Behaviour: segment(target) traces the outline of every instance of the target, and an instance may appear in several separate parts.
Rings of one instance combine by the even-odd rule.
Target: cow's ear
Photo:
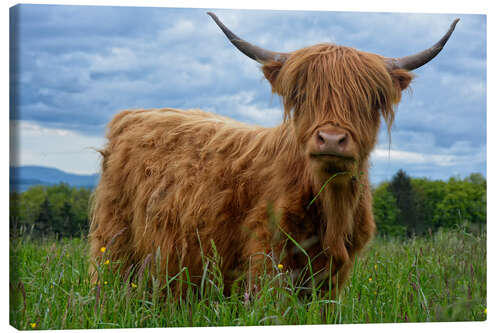
[[[402,69],[395,69],[391,71],[391,76],[394,84],[397,90],[401,91],[405,90],[410,84],[414,76],[412,73],[406,70]]]
[[[276,80],[281,69],[283,64],[281,62],[275,61],[265,63],[262,67],[262,70],[265,77],[268,80],[272,87],[273,92],[278,93],[277,89]]]

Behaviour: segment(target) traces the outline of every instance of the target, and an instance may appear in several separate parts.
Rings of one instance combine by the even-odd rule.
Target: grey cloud
[[[38,121],[47,127],[64,128],[102,137],[106,122],[120,109],[161,107],[200,108],[222,114],[242,121],[268,126],[274,125],[282,119],[280,99],[272,94],[257,64],[237,51],[202,9],[190,9],[22,5],[17,7],[20,23],[15,29],[16,37],[12,45],[17,61],[11,73],[12,85],[17,88],[13,97],[17,112],[11,116],[17,119]],[[443,52],[427,66],[417,71],[412,93],[404,96],[399,108],[392,134],[392,148],[419,153],[428,151],[451,152],[458,142],[464,142],[464,153],[475,157],[473,148],[486,146],[486,34],[485,17],[480,15],[461,15],[461,21]],[[263,47],[281,51],[289,51],[319,42],[333,42],[389,56],[399,56],[413,53],[433,43],[442,35],[456,15],[271,11],[215,10],[221,19],[240,36]],[[436,166],[413,166],[416,173],[425,174]],[[381,131],[379,147],[387,147],[388,137]],[[435,169],[437,174],[446,174],[445,170]],[[376,169],[386,162],[377,161]],[[463,170],[474,169],[464,164]]]

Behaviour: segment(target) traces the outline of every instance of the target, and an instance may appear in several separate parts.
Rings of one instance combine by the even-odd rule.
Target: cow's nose
[[[318,149],[321,154],[344,155],[349,155],[350,153],[351,140],[350,136],[348,132],[343,130],[318,130],[316,134],[316,138]]]

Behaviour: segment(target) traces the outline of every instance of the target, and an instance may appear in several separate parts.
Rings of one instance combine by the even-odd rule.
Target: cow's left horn
[[[227,28],[218,18],[215,14],[211,12],[207,12],[208,15],[212,17],[215,22],[224,33],[232,44],[237,48],[244,54],[262,64],[263,64],[269,61],[276,61],[284,63],[288,57],[288,53],[284,53],[269,51],[254,45],[240,38]]]
[[[458,23],[459,19],[457,17],[453,22],[447,32],[436,44],[429,48],[416,54],[400,58],[387,58],[385,59],[387,66],[390,70],[398,68],[405,69],[409,71],[416,69],[422,66],[434,58],[442,49],[448,40],[454,30],[457,23]]]

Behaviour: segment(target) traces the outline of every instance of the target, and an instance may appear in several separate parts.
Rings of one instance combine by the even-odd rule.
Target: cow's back
[[[235,265],[239,254],[239,236],[237,223],[245,217],[240,215],[251,208],[252,198],[247,197],[249,192],[257,195],[258,190],[244,180],[245,171],[252,162],[252,155],[243,153],[250,142],[264,136],[267,129],[245,125],[227,118],[196,110],[161,109],[124,111],[113,118],[108,127],[108,143],[102,151],[102,176],[95,192],[90,239],[92,257],[99,260],[101,247],[107,247],[107,255],[112,259],[122,261],[125,269],[144,260],[149,254],[156,255],[158,247],[164,261],[168,255],[169,271],[173,273],[181,266],[190,267],[190,275],[198,275],[197,268],[202,268],[200,253],[210,251],[212,239],[219,253],[224,255],[224,265],[227,270]]]

